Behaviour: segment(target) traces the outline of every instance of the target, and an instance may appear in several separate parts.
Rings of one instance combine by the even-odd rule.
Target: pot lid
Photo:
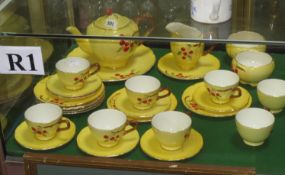
[[[130,23],[130,19],[126,17],[119,14],[115,13],[112,12],[112,9],[108,9],[106,12],[106,15],[98,18],[94,23],[95,26],[101,28],[108,30],[115,30],[120,29],[125,27]]]

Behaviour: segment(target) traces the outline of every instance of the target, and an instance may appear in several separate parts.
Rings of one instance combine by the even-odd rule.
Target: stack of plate
[[[0,78],[0,85],[1,83],[0,90],[0,104],[3,104],[17,100],[23,93],[24,91],[28,89],[32,82],[32,76],[28,75],[1,75]]]
[[[59,80],[56,74],[47,77],[38,82],[34,88],[34,93],[36,97],[40,102],[44,102],[53,103],[59,105],[63,110],[63,114],[76,114],[86,112],[95,108],[101,105],[104,100],[105,94],[105,88],[103,84],[101,79],[96,75],[91,76],[86,82],[83,88],[78,90],[67,90]]]

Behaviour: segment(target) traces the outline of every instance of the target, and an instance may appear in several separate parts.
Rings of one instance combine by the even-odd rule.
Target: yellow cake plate
[[[250,106],[252,102],[252,98],[248,91],[242,87],[238,87],[240,88],[242,92],[242,96],[237,98],[233,98],[229,103],[225,104],[215,104],[209,99],[210,97],[206,95],[203,91],[206,91],[206,88],[204,82],[200,82],[188,87],[189,88],[185,89],[182,95],[182,101],[185,107],[191,111],[200,115],[210,117],[227,117],[234,116],[240,110],[245,108],[250,107]],[[199,94],[194,94],[197,92]]]
[[[58,105],[64,108],[67,108],[77,106],[87,105],[92,102],[97,101],[95,100],[100,99],[100,97],[104,95],[105,91],[105,88],[103,84],[101,84],[101,87],[97,89],[94,94],[92,94],[83,98],[64,98],[56,96],[51,93],[47,90],[46,85],[48,78],[47,76],[46,78],[45,78],[38,82],[34,88],[34,93],[36,97],[39,101],[44,102],[53,103]]]
[[[81,150],[86,153],[90,155],[101,157],[114,157],[119,156],[125,154],[129,152],[135,148],[139,141],[139,134],[137,130],[135,130],[126,135],[122,137],[118,144],[113,147],[109,148],[101,147],[98,143],[93,137],[89,128],[90,127],[84,127],[80,132],[77,137],[77,144],[80,149]],[[127,126],[127,129],[132,127],[131,126]]]
[[[108,98],[107,103],[107,107],[112,109],[116,109],[121,111],[125,113],[127,115],[128,119],[133,120],[140,122],[146,122],[151,121],[152,117],[156,114],[165,111],[171,110],[175,110],[177,105],[177,100],[173,93],[168,97],[163,98],[157,101],[155,105],[151,108],[150,109],[140,110],[133,107],[129,101],[128,98],[125,87],[115,92]]]
[[[92,94],[98,90],[98,89],[102,84],[102,82],[100,78],[96,75],[89,77],[85,84],[83,88],[78,90],[70,90],[66,89],[62,83],[60,81],[56,73],[55,75],[53,75],[49,76],[46,82],[46,86],[48,90],[49,91],[53,94],[59,97],[68,98],[80,98],[88,96],[91,94]]]
[[[58,133],[53,139],[44,141],[36,139],[33,132],[29,129],[27,124],[25,121],[23,122],[16,128],[15,133],[15,138],[18,143],[25,148],[27,148],[33,150],[48,150],[58,148],[66,144],[70,141],[71,141],[75,134],[76,128],[74,123],[68,119],[64,117],[63,118],[70,121],[70,128],[67,130],[58,132]]]
[[[190,80],[199,79],[203,78],[206,73],[210,71],[219,69],[220,67],[220,61],[214,55],[208,54],[204,56],[202,56],[199,60],[197,67],[191,70],[183,70],[179,68],[175,61],[175,59],[172,53],[169,53],[160,58],[158,62],[158,70],[165,75],[172,78],[182,80]]]
[[[172,151],[166,150],[161,147],[160,144],[156,138],[152,129],[150,129],[144,133],[141,139],[140,144],[141,147],[144,152],[149,156],[156,159],[166,161],[177,161],[182,160],[193,157],[199,153],[203,146],[203,138],[201,134],[195,130],[191,129],[189,138],[187,139],[186,140],[182,148],[178,150]]]
[[[102,67],[101,68],[97,75],[105,82],[122,81],[127,79],[133,76],[143,74],[147,72],[152,68],[155,63],[156,59],[154,54],[152,50],[144,45],[139,45],[136,49],[134,54],[130,59],[128,63],[125,67],[116,69],[115,70]],[[84,52],[78,47],[77,47],[68,54],[68,57],[82,57],[87,59],[92,63],[98,63],[98,60],[90,55],[89,55]]]

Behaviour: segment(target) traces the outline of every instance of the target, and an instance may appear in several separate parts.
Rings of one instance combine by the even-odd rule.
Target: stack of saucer
[[[0,85],[1,83],[0,92],[0,104],[2,104],[17,100],[27,88],[31,85],[32,81],[32,76],[28,75],[1,75],[0,78]]]
[[[70,90],[66,89],[62,83],[60,82],[57,74],[46,77],[39,82],[38,82],[34,88],[34,93],[37,99],[41,102],[47,102],[56,104],[60,106],[63,110],[63,114],[76,114],[86,112],[95,108],[101,105],[104,99],[105,95],[105,88],[103,84],[101,79],[96,75],[90,76],[86,82],[84,88],[77,90]]]

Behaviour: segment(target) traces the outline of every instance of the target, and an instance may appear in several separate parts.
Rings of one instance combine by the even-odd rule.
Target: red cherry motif
[[[185,48],[181,48],[181,51],[185,51],[186,49]]]
[[[187,58],[184,56],[181,58],[184,60]]]
[[[36,131],[36,130],[33,126],[32,129],[35,133]]]
[[[189,54],[193,54],[193,53],[192,49],[190,52],[189,50]]]
[[[110,138],[106,135],[102,136],[106,139]]]
[[[122,39],[120,42],[120,45],[124,45],[125,43],[124,39],[123,41]]]
[[[124,48],[124,52],[127,52],[129,49],[129,47],[125,47],[127,48]]]

